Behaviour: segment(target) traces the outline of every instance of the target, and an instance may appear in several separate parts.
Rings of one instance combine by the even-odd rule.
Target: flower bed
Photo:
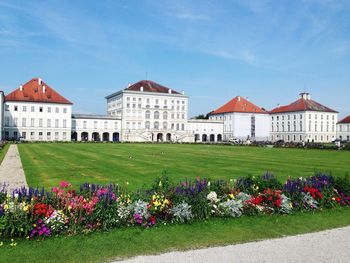
[[[83,234],[98,230],[108,230],[114,228],[137,226],[147,228],[166,223],[189,223],[194,220],[203,220],[212,217],[236,217],[275,213],[286,214],[302,210],[312,210],[342,206],[350,206],[350,177],[334,178],[330,175],[318,174],[308,178],[288,179],[283,185],[272,175],[267,173],[260,177],[248,177],[227,181],[221,180],[213,182],[198,178],[193,181],[187,181],[176,184],[171,184],[166,176],[155,180],[155,184],[148,189],[141,189],[135,192],[129,192],[127,188],[116,185],[103,186],[91,184],[85,184],[80,186],[79,190],[74,189],[68,182],[61,182],[59,186],[47,191],[43,189],[24,188],[16,190],[9,194],[3,189],[0,193],[0,241],[11,240],[11,244],[15,245],[14,238],[42,239],[50,236],[63,235]]]

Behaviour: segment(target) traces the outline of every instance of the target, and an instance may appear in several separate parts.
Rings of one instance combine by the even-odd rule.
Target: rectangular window
[[[59,138],[59,132],[55,132],[55,140],[58,140]]]
[[[33,106],[31,106],[31,112],[35,112],[35,107]]]
[[[63,132],[62,136],[63,134],[63,140],[66,140],[67,134],[66,132]]]
[[[22,138],[25,139],[26,139],[26,132],[22,132]]]
[[[16,117],[14,118],[13,119],[13,126],[16,127],[17,127],[18,123],[18,118]]]
[[[23,112],[26,112],[26,106],[23,106],[22,109]]]
[[[86,129],[87,127],[87,121],[83,121],[83,129]]]
[[[43,112],[43,107],[39,107],[39,112]]]
[[[51,128],[51,119],[47,119],[47,127],[50,128]]]
[[[26,127],[26,118],[22,118],[22,126],[25,127]]]
[[[63,120],[63,128],[66,128],[67,124],[67,121],[65,120]]]
[[[67,113],[67,108],[63,108],[63,113]]]
[[[97,121],[94,121],[94,129],[97,129]]]
[[[55,128],[58,128],[59,126],[59,120],[57,119],[55,119]]]
[[[41,117],[39,120],[39,127],[43,127],[43,119]]]
[[[34,127],[35,125],[35,119],[33,118],[31,118],[31,127]]]
[[[47,110],[48,113],[51,113],[51,107],[48,107]]]
[[[59,108],[57,106],[55,109],[56,114],[57,113],[59,113]]]
[[[104,123],[104,129],[107,129],[108,127],[108,122],[106,120]]]
[[[18,106],[16,104],[14,107],[14,111],[18,111]]]
[[[9,105],[5,105],[5,111],[9,111]]]

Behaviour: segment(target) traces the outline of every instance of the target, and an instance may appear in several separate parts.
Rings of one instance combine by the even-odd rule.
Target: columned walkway
[[[13,189],[19,188],[24,186],[28,187],[25,176],[20,157],[18,150],[17,145],[12,144],[9,148],[0,166],[0,183],[1,187],[4,183],[8,185],[7,192],[11,193]]]

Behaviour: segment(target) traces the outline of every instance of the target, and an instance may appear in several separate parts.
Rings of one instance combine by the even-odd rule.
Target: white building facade
[[[187,122],[188,114],[188,96],[184,95],[184,92],[180,93],[151,81],[145,80],[136,83],[118,92],[112,94],[106,97],[107,101],[107,111],[109,116],[113,116],[117,118],[121,118],[121,141],[148,142],[193,142],[193,137]]]
[[[284,106],[279,106],[271,111],[271,119],[270,140],[275,141],[282,140],[286,142],[314,142],[323,143],[330,142],[336,139],[336,126],[338,115],[339,113],[317,102],[313,101],[308,93],[300,93],[301,98],[291,104]]]
[[[5,97],[3,115],[4,139],[9,139],[18,140],[19,138],[30,141],[71,141],[71,125],[72,103],[60,95],[39,78],[34,78]]]
[[[337,123],[337,139],[339,139],[341,141],[350,141],[350,116],[348,116],[346,117]]]
[[[192,131],[192,135],[194,140],[193,142],[222,142],[223,140],[223,121],[218,120],[194,119],[189,119],[188,122],[189,130]]]
[[[223,121],[223,141],[229,141],[233,139],[244,141],[248,139],[254,141],[267,141],[269,138],[269,124],[270,120],[269,113],[254,104],[241,96],[237,96],[216,110],[209,114],[209,119],[214,120]]]
[[[118,142],[120,141],[121,127],[121,119],[115,117],[104,115],[98,115],[76,114],[72,114],[72,141],[109,141]]]
[[[349,141],[350,131],[350,116],[337,123],[338,112],[311,100],[309,93],[302,93],[300,99],[286,106],[280,106],[268,112],[239,95],[209,114],[209,120],[200,120],[188,119],[189,98],[182,92],[178,92],[151,81],[147,80],[140,81],[106,97],[107,103],[107,115],[72,114],[72,103],[57,92],[39,78],[34,78],[5,96],[3,92],[0,92],[0,138],[6,140],[49,141],[71,141],[152,142],[177,142],[181,143],[204,142],[216,142],[236,140],[266,141],[307,142],[331,142],[337,138],[344,141]]]

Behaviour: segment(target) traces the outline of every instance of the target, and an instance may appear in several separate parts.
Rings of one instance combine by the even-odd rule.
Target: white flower
[[[207,200],[208,200],[213,203],[218,202],[219,200],[217,197],[217,196],[216,192],[212,191],[207,195]]]

